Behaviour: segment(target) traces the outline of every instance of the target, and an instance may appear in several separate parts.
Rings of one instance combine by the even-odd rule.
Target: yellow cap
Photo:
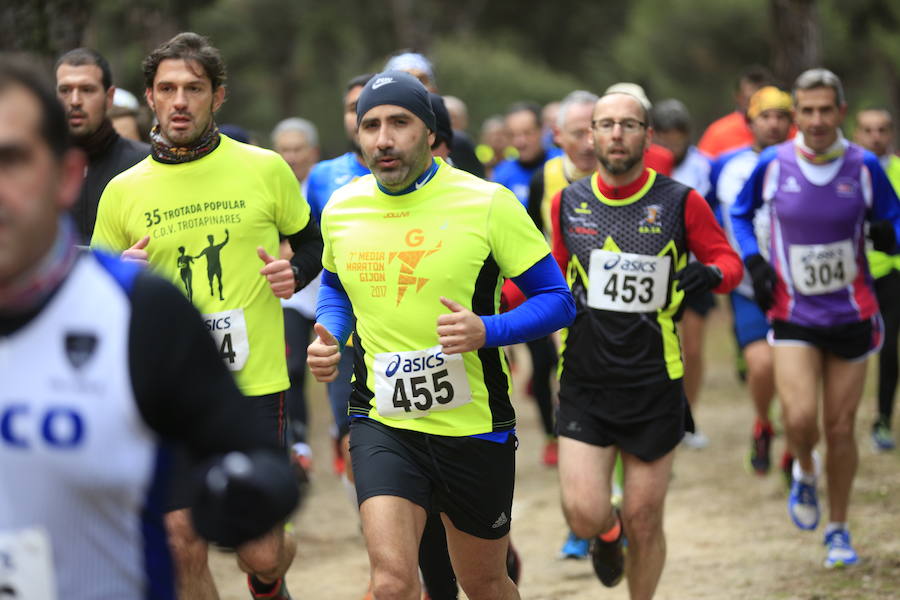
[[[755,92],[750,98],[747,112],[748,118],[753,119],[766,110],[781,110],[786,112],[790,112],[792,108],[792,99],[789,93],[785,92],[774,86],[765,86]]]

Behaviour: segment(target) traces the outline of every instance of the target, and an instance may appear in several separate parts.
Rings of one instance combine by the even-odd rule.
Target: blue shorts
[[[739,347],[743,349],[753,342],[766,339],[770,326],[763,312],[754,301],[736,292],[730,293],[733,316],[735,336]]]

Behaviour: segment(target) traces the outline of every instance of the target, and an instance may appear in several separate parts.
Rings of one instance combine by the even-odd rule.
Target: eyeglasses
[[[614,120],[612,119],[604,119],[600,120],[592,120],[592,128],[602,133],[611,133],[614,129],[616,125],[620,125],[625,133],[635,133],[646,127],[646,123],[633,119]]]

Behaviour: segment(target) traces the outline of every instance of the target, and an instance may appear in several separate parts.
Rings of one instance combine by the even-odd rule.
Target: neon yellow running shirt
[[[279,233],[290,236],[304,228],[309,220],[310,210],[288,165],[276,153],[237,142],[223,135],[219,146],[212,153],[197,160],[180,164],[162,164],[149,157],[111,180],[101,197],[91,246],[120,253],[149,234],[150,240],[146,248],[153,270],[174,283],[200,310],[227,366],[232,370],[244,395],[255,396],[282,391],[289,387],[286,365],[282,307],[259,270],[265,265],[256,253],[259,245],[271,256],[278,257]]]
[[[464,436],[508,430],[515,426],[515,416],[509,398],[509,374],[502,348],[486,348],[454,357],[441,354],[438,344],[437,316],[451,312],[439,301],[442,295],[483,316],[498,313],[502,278],[518,276],[549,254],[549,247],[519,201],[509,190],[454,168],[436,158],[439,168],[432,179],[414,192],[396,196],[383,193],[370,174],[336,191],[324,209],[321,223],[324,244],[323,267],[337,274],[352,304],[356,320],[356,363],[365,365],[365,370],[357,369],[349,414],[365,415],[393,427],[441,435]]]

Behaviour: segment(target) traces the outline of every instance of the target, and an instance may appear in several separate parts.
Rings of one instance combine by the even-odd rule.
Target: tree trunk
[[[82,44],[83,35],[91,12],[89,0],[3,0],[0,4],[0,50],[28,52],[48,60],[54,59],[61,54]]]
[[[816,0],[770,0],[770,13],[774,36],[772,41],[773,47],[774,76],[785,85],[790,85],[800,73],[810,68],[821,66],[821,32]]]

